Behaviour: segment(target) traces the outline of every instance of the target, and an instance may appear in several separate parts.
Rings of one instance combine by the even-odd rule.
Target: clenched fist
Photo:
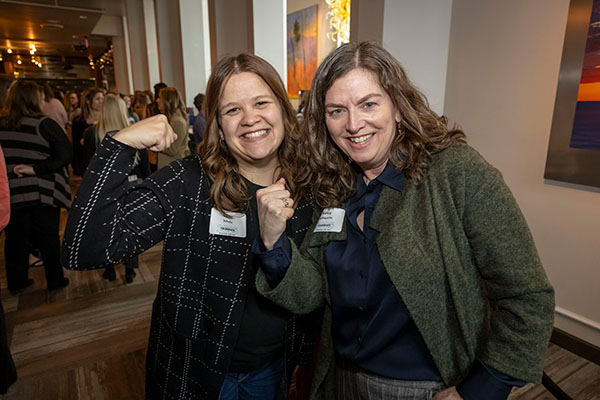
[[[260,232],[261,238],[267,250],[272,250],[275,243],[284,232],[286,227],[287,221],[294,215],[293,201],[290,197],[290,193],[285,187],[285,180],[281,177],[277,182],[265,188],[258,190],[256,194],[257,198],[258,212]]]
[[[114,135],[114,139],[139,150],[148,149],[157,152],[162,151],[170,147],[177,137],[169,123],[165,115],[160,114],[143,120],[123,129]]]

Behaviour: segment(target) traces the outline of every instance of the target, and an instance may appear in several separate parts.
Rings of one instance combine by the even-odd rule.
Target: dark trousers
[[[9,290],[17,290],[26,285],[28,278],[28,271],[29,261],[28,256],[32,246],[40,250],[40,255],[44,264],[45,274],[48,289],[54,289],[62,283],[64,276],[60,258],[60,245],[59,232],[60,208],[42,205],[37,206],[11,210],[11,216],[10,221],[5,230],[6,235],[5,244],[6,275]]]

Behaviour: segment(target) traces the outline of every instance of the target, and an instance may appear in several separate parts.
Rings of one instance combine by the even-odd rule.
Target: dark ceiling
[[[32,44],[36,47],[35,58],[45,66],[52,69],[68,68],[73,64],[78,65],[87,64],[89,54],[93,57],[99,56],[107,50],[110,38],[104,36],[92,35],[92,31],[102,15],[119,16],[124,15],[124,1],[118,0],[99,0],[89,1],[67,0],[0,0],[0,56],[6,61],[16,62],[17,54],[22,60],[21,68],[33,70],[38,68],[32,61],[32,57],[29,52]],[[6,52],[9,48],[13,50],[13,55]]]

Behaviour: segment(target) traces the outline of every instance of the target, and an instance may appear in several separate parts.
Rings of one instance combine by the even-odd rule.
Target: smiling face
[[[237,162],[241,174],[248,177],[248,172],[264,169],[275,169],[279,164],[277,152],[284,138],[284,126],[282,110],[273,92],[263,79],[256,74],[249,72],[242,72],[230,76],[222,92],[218,109],[218,118],[220,125],[219,133],[224,139],[229,150]]]
[[[363,69],[354,69],[335,81],[326,93],[325,100],[326,115],[325,120],[329,134],[340,149],[364,171],[366,177],[370,180],[375,178],[383,171],[388,160],[392,142],[396,132],[396,125],[400,120],[400,115],[395,109],[390,97],[380,85],[375,75],[370,71]]]

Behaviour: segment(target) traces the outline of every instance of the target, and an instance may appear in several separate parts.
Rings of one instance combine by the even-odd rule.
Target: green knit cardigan
[[[473,149],[465,144],[454,144],[445,150],[434,155],[424,181],[418,185],[407,183],[401,193],[384,186],[370,224],[379,233],[377,244],[384,266],[423,338],[446,385],[453,386],[465,379],[477,357],[508,376],[527,381],[540,382],[543,362],[553,324],[554,292],[547,279],[525,220],[499,172],[489,164]],[[324,305],[325,311],[317,367],[313,381],[310,399],[333,399],[335,389],[335,359],[331,331],[331,303],[323,259],[323,248],[330,241],[346,240],[346,222],[340,233],[314,233],[311,228],[299,250],[292,244],[292,262],[284,278],[277,287],[271,288],[262,272],[257,273],[257,289],[266,297],[295,313],[306,313]],[[321,212],[317,210],[314,217],[313,227]]]

